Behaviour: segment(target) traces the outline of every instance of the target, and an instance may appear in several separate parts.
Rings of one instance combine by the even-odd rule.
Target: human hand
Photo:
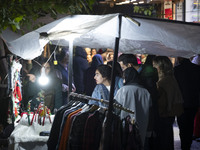
[[[29,76],[29,81],[34,82],[36,81],[36,78],[34,74],[27,74],[28,78]]]
[[[76,90],[76,88],[74,84],[72,84],[72,92],[75,92]]]

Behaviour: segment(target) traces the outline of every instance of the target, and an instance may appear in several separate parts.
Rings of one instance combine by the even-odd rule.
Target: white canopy
[[[115,38],[120,36],[119,51],[123,53],[144,54],[151,54],[169,56],[174,56],[172,57],[180,56],[189,58],[195,54],[200,54],[200,26],[195,24],[179,22],[175,21],[157,20],[134,17],[128,17],[122,16],[121,25],[121,34],[119,34],[119,14],[109,14],[107,15],[70,15],[55,21],[35,30],[24,35],[14,40],[10,41],[6,40],[5,32],[1,36],[5,41],[10,51],[18,56],[22,57],[24,59],[33,59],[36,57],[41,55],[44,46],[49,42],[56,45],[69,46],[69,41],[73,41],[73,45],[76,46],[96,48],[106,48],[115,49]],[[47,33],[48,36],[45,38],[41,36],[41,33]]]

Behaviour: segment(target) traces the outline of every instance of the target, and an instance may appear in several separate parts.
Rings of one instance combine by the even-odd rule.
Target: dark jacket
[[[189,61],[191,60],[185,59],[179,65],[174,68],[174,74],[177,81],[179,85],[182,95],[184,103],[184,108],[197,108],[199,105],[200,87],[200,66],[194,64]]]
[[[87,55],[84,49],[80,47],[76,47],[75,51],[75,55],[73,61],[73,69],[74,83],[76,88],[76,92],[79,93],[83,93],[84,91],[84,79],[85,71],[88,69],[89,65],[87,59]]]

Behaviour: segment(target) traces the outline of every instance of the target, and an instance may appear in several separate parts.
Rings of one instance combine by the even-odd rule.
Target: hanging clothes
[[[70,150],[97,150],[101,149],[103,143],[102,142],[105,135],[104,130],[105,127],[106,113],[105,109],[94,105],[89,105],[82,102],[77,101],[81,99],[78,96],[76,101],[71,101],[66,105],[62,107],[57,111],[51,130],[48,142],[47,143],[49,150],[59,150],[63,149]],[[131,143],[127,143],[123,144],[122,140],[123,128],[122,121],[118,115],[112,114],[112,129],[110,137],[111,137],[111,149],[116,150],[120,150],[124,147],[130,147],[126,145],[131,145]],[[130,133],[136,131],[131,127],[129,131]],[[134,139],[136,144],[142,145]],[[130,142],[133,142],[130,136]],[[131,126],[131,122],[129,122],[130,126]],[[85,99],[81,101],[85,101]]]

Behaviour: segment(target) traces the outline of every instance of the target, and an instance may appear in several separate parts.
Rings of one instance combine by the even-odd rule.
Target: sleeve
[[[94,98],[101,99],[100,88],[99,90],[99,85],[96,85],[96,86],[92,94],[93,99]],[[88,104],[95,105],[99,106],[100,105],[99,102],[93,100],[89,100]]]

